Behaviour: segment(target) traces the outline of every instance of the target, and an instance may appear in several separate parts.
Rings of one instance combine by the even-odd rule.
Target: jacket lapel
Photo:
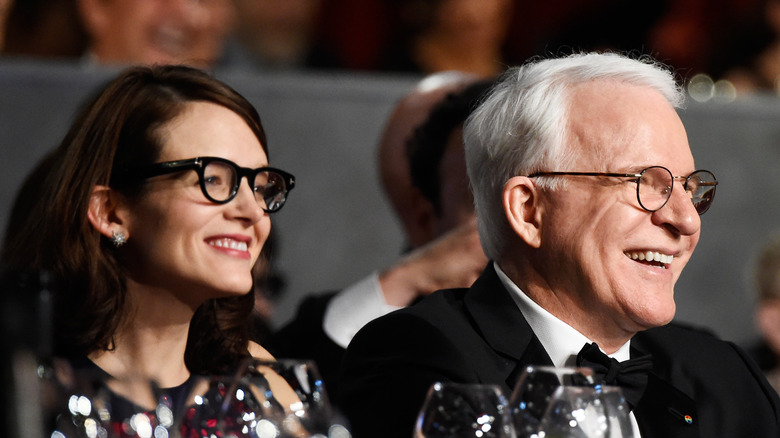
[[[510,392],[513,388],[527,365],[552,365],[552,361],[536,337],[514,301],[499,279],[491,262],[467,292],[464,300],[466,309],[477,331],[492,350],[496,353],[491,365],[491,380],[495,382],[503,381]]]

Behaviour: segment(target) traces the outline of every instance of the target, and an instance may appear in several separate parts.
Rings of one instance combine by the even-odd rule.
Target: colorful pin
[[[669,407],[669,412],[673,414],[675,416],[679,418],[683,419],[686,424],[689,425],[693,424],[693,418],[691,415],[687,414],[683,414],[671,407]]]

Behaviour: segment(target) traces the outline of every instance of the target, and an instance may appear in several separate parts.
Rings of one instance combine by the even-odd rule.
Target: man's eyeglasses
[[[137,177],[141,179],[146,179],[161,175],[188,170],[195,170],[198,175],[200,187],[205,197],[212,202],[219,204],[229,203],[238,193],[241,180],[246,177],[249,185],[252,189],[258,202],[263,210],[270,213],[280,210],[285,203],[289,192],[296,185],[294,176],[282,170],[270,167],[262,167],[254,169],[241,167],[231,161],[216,157],[198,157],[190,159],[171,161],[152,164],[140,172]]]
[[[706,170],[696,170],[688,176],[673,176],[670,170],[661,166],[653,166],[643,169],[639,174],[619,173],[579,172],[536,172],[527,176],[531,178],[545,176],[594,176],[603,177],[634,178],[633,182],[637,183],[637,198],[641,207],[650,213],[662,208],[669,201],[674,185],[674,180],[683,180],[683,188],[691,199],[695,208],[699,215],[705,213],[711,205],[714,197],[717,181],[713,173]]]

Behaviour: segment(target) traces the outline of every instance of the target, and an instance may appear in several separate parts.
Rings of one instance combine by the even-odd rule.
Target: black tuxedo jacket
[[[415,305],[389,314],[370,323],[359,332],[348,347],[342,366],[338,383],[334,389],[337,402],[350,421],[355,438],[411,437],[417,414],[432,383],[438,381],[499,384],[509,396],[526,365],[553,364],[495,272],[491,263],[471,288],[439,291]],[[652,353],[654,364],[645,394],[634,412],[643,438],[697,437],[701,438],[780,437],[780,400],[754,363],[735,345],[719,340],[707,333],[672,325],[640,332],[632,341],[632,354]],[[684,421],[689,415],[692,422]]]

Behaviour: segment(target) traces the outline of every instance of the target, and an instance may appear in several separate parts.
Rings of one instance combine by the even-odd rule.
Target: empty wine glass
[[[598,385],[596,388],[602,403],[604,405],[610,430],[610,438],[626,438],[635,436],[635,432],[634,425],[630,418],[630,408],[619,386],[606,386]]]
[[[176,429],[182,438],[210,438],[214,437],[237,438],[291,438],[289,434],[283,433],[281,425],[284,419],[283,408],[274,400],[267,386],[243,384],[235,374],[223,375],[198,375],[191,377],[189,392],[185,398],[178,415],[178,423]]]
[[[547,411],[551,401],[560,386],[577,386],[594,387],[593,370],[586,368],[539,366],[527,366],[520,379],[516,385],[510,398],[509,403],[515,431],[520,438],[529,438],[535,435],[539,428],[540,421]]]
[[[182,403],[181,407],[176,416],[177,421],[176,429],[182,438],[202,438],[216,436],[222,433],[222,411],[227,392],[234,380],[233,376],[205,375],[193,375],[190,379],[190,388]]]
[[[561,386],[557,388],[549,404],[547,411],[541,419],[537,436],[542,438],[628,438],[633,437],[633,429],[628,415],[629,411],[619,387],[598,386],[593,387]]]
[[[256,409],[255,417],[267,419],[266,427],[277,426],[279,436],[306,437],[348,438],[351,436],[343,420],[335,411],[330,403],[323,383],[315,364],[311,361],[287,359],[271,360],[248,359],[239,367],[234,384],[229,391],[226,406],[233,404],[240,398],[254,401],[244,404],[250,409]],[[244,421],[233,415],[237,422]]]
[[[414,433],[414,438],[511,438],[515,436],[506,399],[500,387],[493,385],[452,383],[452,382],[443,383],[437,382],[432,385],[419,414]]]

